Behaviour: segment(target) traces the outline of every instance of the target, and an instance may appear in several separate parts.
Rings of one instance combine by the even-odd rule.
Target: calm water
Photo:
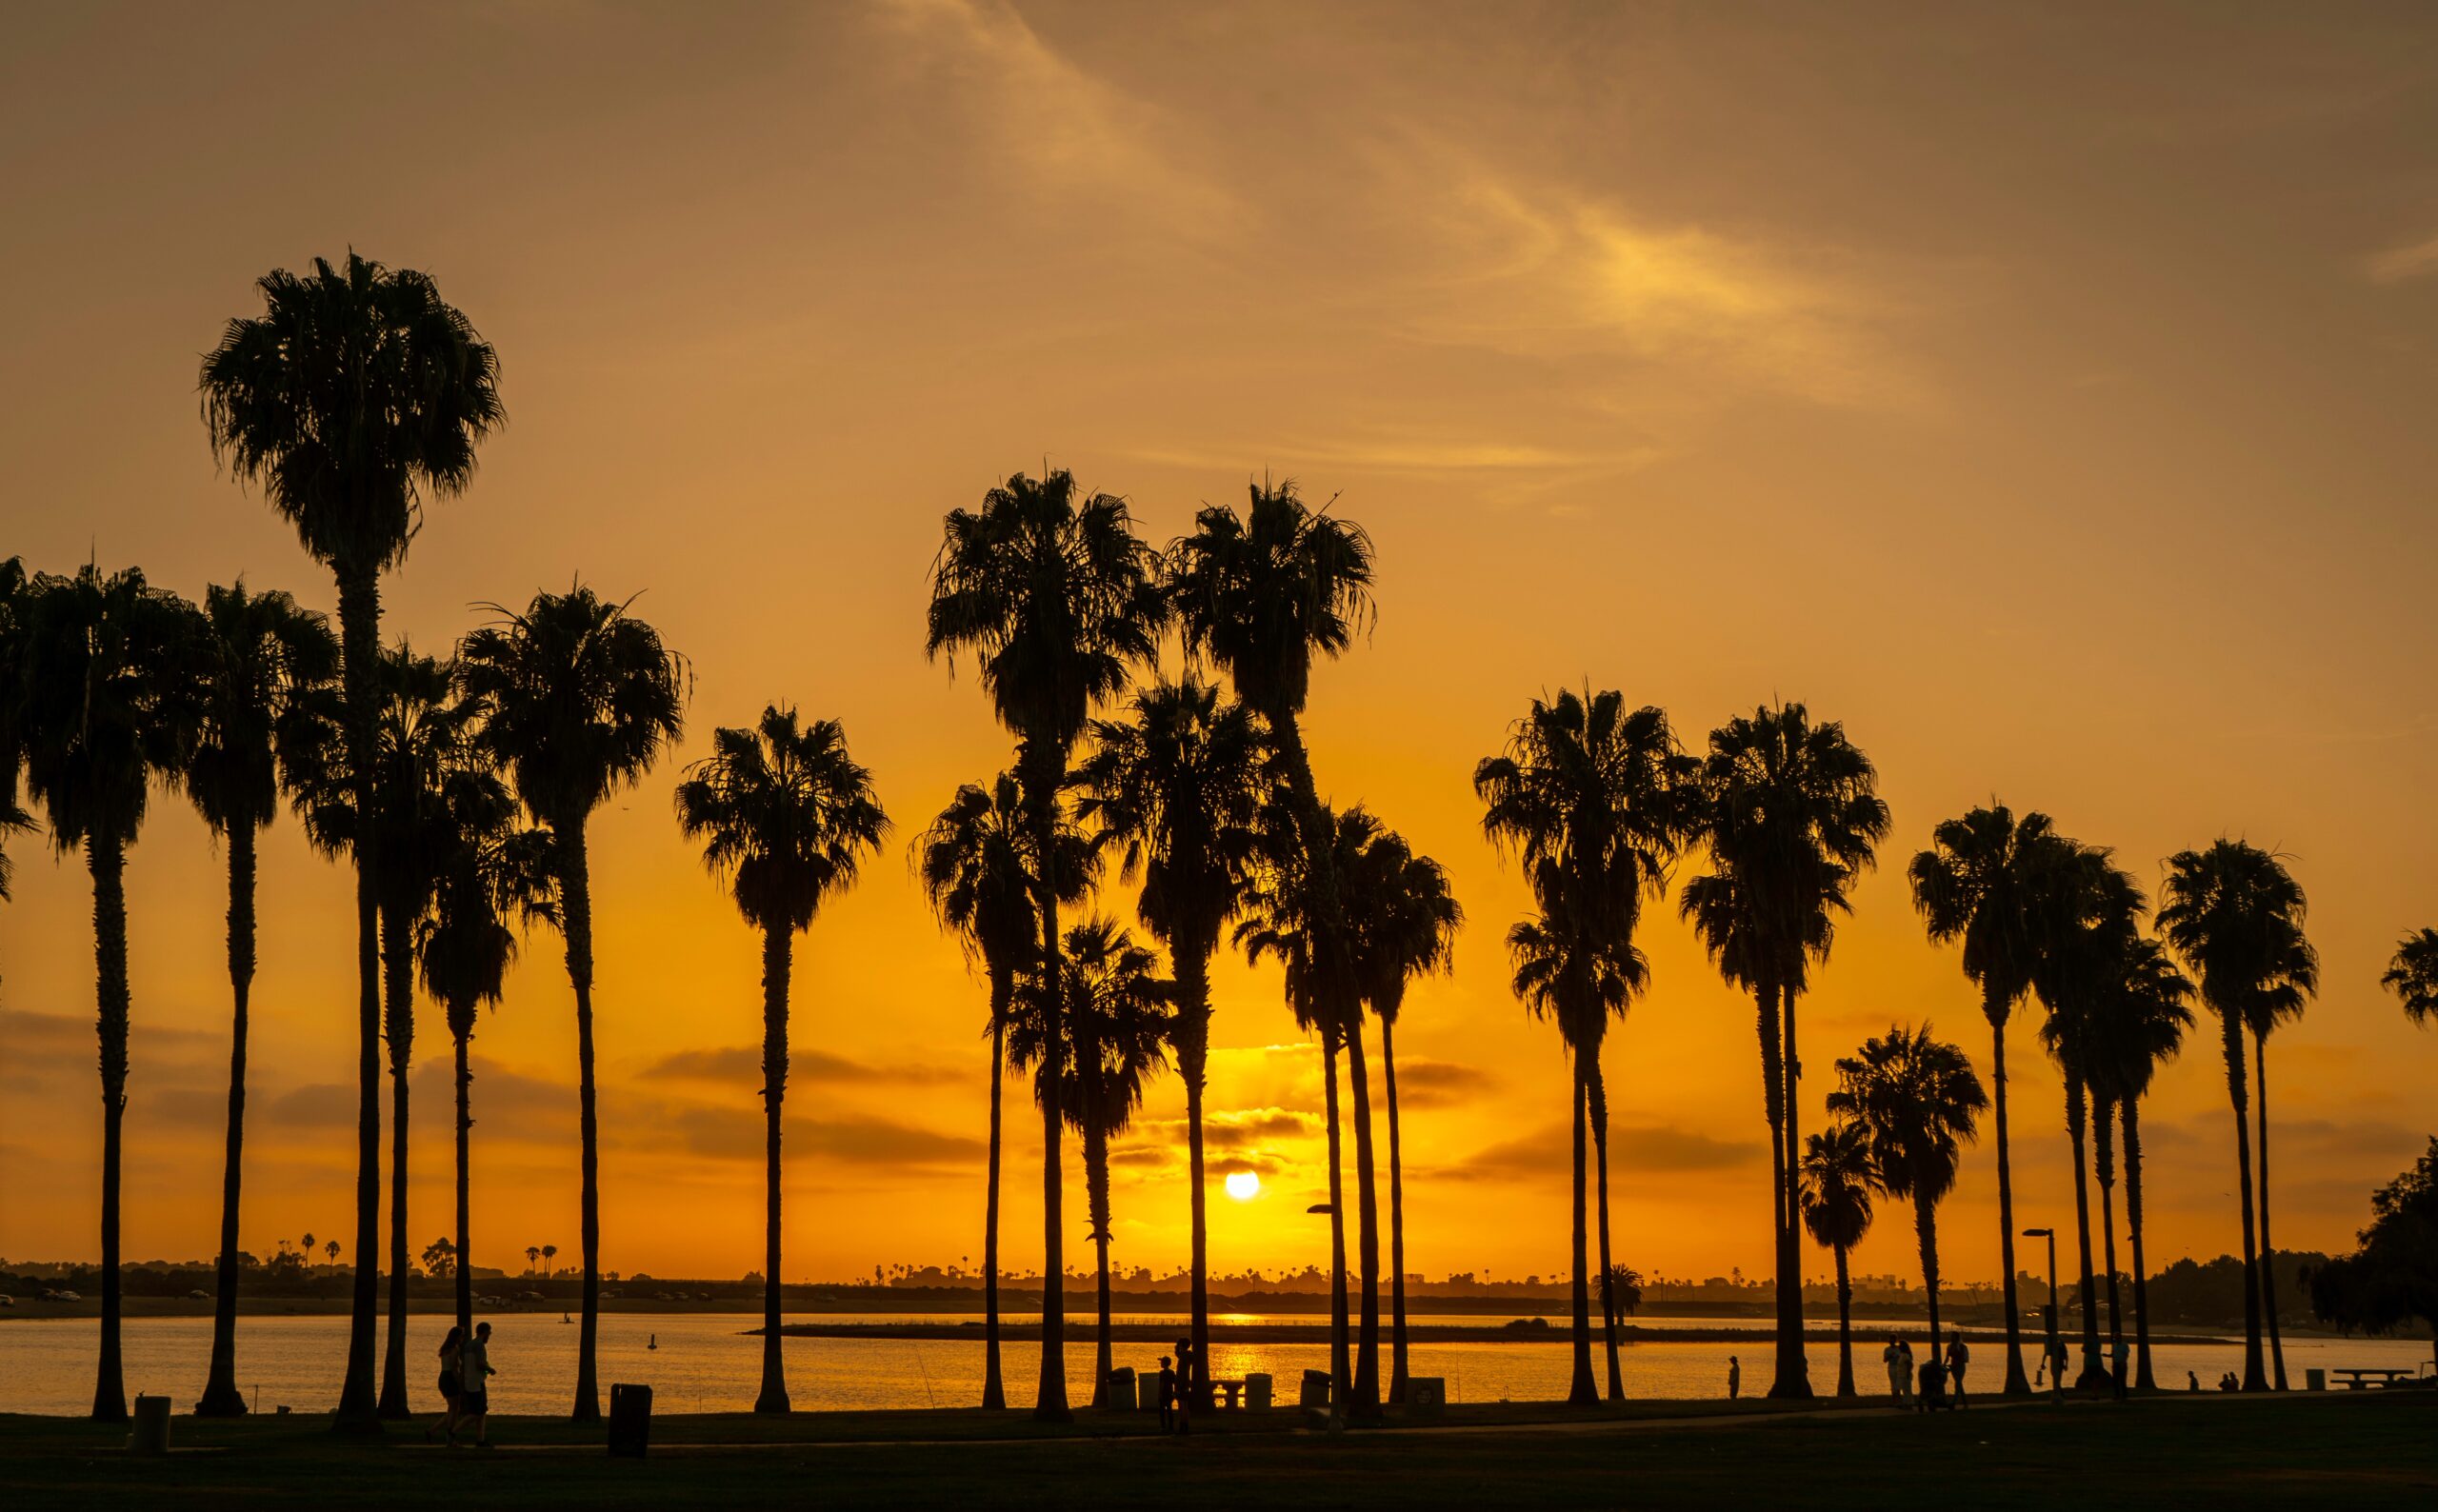
[[[600,1381],[651,1383],[662,1411],[748,1410],[758,1388],[761,1346],[746,1315],[610,1315],[601,1319]],[[804,1410],[969,1405],[979,1399],[983,1352],[978,1341],[791,1338],[783,1344],[792,1403]],[[239,1381],[262,1410],[327,1411],[337,1397],[348,1321],[342,1317],[241,1319]],[[0,1412],[74,1414],[90,1409],[98,1330],[95,1320],[25,1320],[0,1323]],[[1565,1344],[1494,1343],[1421,1345],[1411,1350],[1414,1374],[1445,1376],[1457,1402],[1551,1400],[1564,1397],[1571,1356]],[[491,1404],[505,1413],[558,1413],[569,1405],[579,1327],[542,1314],[493,1316]],[[1728,1356],[1742,1355],[1748,1389],[1767,1386],[1768,1345],[1658,1342],[1629,1345],[1622,1360],[1629,1395],[1695,1398],[1724,1396]],[[199,1394],[209,1362],[209,1318],[138,1318],[124,1323],[124,1357],[129,1393],[168,1394],[182,1412]],[[2348,1365],[2428,1366],[2428,1343],[2395,1340],[2288,1341],[2288,1372],[2299,1387],[2305,1367]],[[1215,1373],[1229,1379],[1267,1370],[1289,1398],[1305,1368],[1327,1368],[1326,1344],[1216,1344]],[[435,1314],[410,1320],[410,1399],[418,1411],[438,1411],[435,1354],[450,1320]],[[2240,1341],[2213,1344],[2158,1346],[2153,1357],[2163,1384],[2196,1370],[2206,1385],[2241,1362]],[[1011,1402],[1029,1402],[1038,1367],[1037,1344],[1003,1343],[1003,1367]],[[1070,1396],[1087,1402],[1093,1352],[1087,1340],[1067,1348]],[[1866,1392],[1885,1388],[1872,1335],[1857,1333],[1857,1382]],[[1157,1367],[1158,1344],[1114,1344],[1116,1364]],[[1816,1344],[1809,1349],[1815,1387],[1834,1387],[1835,1350]],[[1976,1350],[1972,1383],[1993,1387],[2000,1377],[1997,1347]],[[1183,1320],[1161,1314],[1126,1314],[1128,1320],[1183,1325]],[[804,1321],[859,1321],[829,1315]]]

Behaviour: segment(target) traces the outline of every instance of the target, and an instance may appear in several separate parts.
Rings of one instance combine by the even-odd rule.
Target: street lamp
[[[2053,1226],[2023,1229],[2021,1237],[2041,1238],[2048,1242],[2048,1299],[2045,1308],[2047,1366],[2050,1376],[2053,1399],[2062,1400],[2062,1367],[2063,1352],[2059,1338],[2059,1310],[2055,1282],[2056,1266],[2055,1234]]]
[[[1338,1252],[1333,1244],[1331,1256],[1330,1399],[1327,1422],[1329,1433],[1340,1432],[1344,1423],[1344,1400],[1351,1383],[1335,1374],[1338,1352],[1338,1319],[1335,1301],[1344,1285]],[[1337,1207],[1329,1202],[1308,1206],[1308,1214],[1328,1217],[1336,1215]]]

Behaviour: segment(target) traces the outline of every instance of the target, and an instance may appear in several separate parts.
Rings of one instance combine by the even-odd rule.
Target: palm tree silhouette
[[[2246,1392],[2269,1389],[2263,1371],[2260,1257],[2256,1236],[2244,1036],[2258,999],[2265,995],[2308,995],[2316,985],[2316,968],[2302,936],[2305,895],[2277,858],[2247,843],[2221,839],[2204,850],[2187,850],[2168,859],[2156,927],[2197,980],[2203,1001],[2218,1018],[2229,1098],[2234,1111],[2244,1258],[2247,1344],[2242,1387]]]
[[[489,605],[502,622],[469,633],[458,646],[457,679],[462,693],[483,708],[482,746],[511,774],[520,800],[551,839],[560,920],[577,1014],[581,1161],[582,1318],[572,1418],[579,1422],[598,1420],[596,1356],[599,1290],[598,1144],[592,1020],[593,954],[587,825],[590,812],[615,792],[635,784],[680,736],[691,673],[650,626],[579,584],[565,594],[538,593],[522,614]]]
[[[2382,985],[2397,995],[2408,1019],[2419,1026],[2438,1023],[2438,928],[2426,927],[2402,938],[2388,969],[2382,976]]]
[[[2316,988],[2318,965],[2316,951],[2304,936],[2300,910],[2277,937],[2271,966],[2273,982],[2253,994],[2246,1005],[2244,1016],[2253,1045],[2260,1226],[2262,1304],[2269,1347],[2273,1384],[2278,1391],[2288,1389],[2274,1277],[2274,1248],[2270,1226],[2270,1183],[2268,1088],[2265,1055],[2267,1039],[2279,1025],[2300,1016]]]
[[[1916,1031],[1893,1025],[1888,1036],[1867,1040],[1856,1056],[1837,1060],[1840,1086],[1826,1099],[1830,1113],[1855,1121],[1866,1131],[1875,1184],[1889,1197],[1911,1200],[1925,1283],[1931,1357],[1940,1354],[1935,1206],[1954,1186],[1962,1145],[1975,1139],[1977,1115],[1988,1105],[1987,1096],[1962,1049],[1933,1040],[1928,1022]]]
[[[2131,1245],[2137,1389],[2154,1389],[2148,1337],[2143,1217],[2139,1104],[2158,1065],[2179,1053],[2184,1031],[2194,1022],[2187,1004],[2192,988],[2157,941],[2137,935],[2125,942],[2125,952],[2104,986],[2106,1008],[2094,1015],[2090,1049],[2093,1090],[2101,1101],[2103,1139],[2107,1127],[2106,1109],[2112,1104],[2123,1124],[2128,1222]],[[2104,1203],[2109,1176],[2102,1167]]]
[[[1409,1346],[1406,1307],[1400,1122],[1393,1038],[1408,984],[1415,977],[1452,966],[1453,939],[1464,919],[1444,868],[1432,859],[1415,855],[1402,838],[1385,830],[1364,852],[1349,891],[1356,942],[1356,966],[1363,996],[1380,1021],[1388,1125],[1390,1205],[1391,1377],[1389,1401],[1400,1404],[1407,1399]]]
[[[204,714],[199,678],[206,632],[197,609],[173,594],[151,587],[134,567],[106,575],[90,564],[71,577],[39,574],[18,598],[19,719],[28,791],[45,815],[55,849],[64,855],[82,846],[93,888],[99,1059],[104,1108],[101,1221],[102,1313],[93,1419],[112,1422],[127,1419],[121,1355],[120,1204],[122,1129],[127,1100],[130,1011],[125,859],[145,817],[151,779],[179,780],[188,768]]]
[[[1863,1124],[1851,1121],[1831,1124],[1827,1130],[1808,1136],[1800,1172],[1803,1223],[1814,1241],[1834,1253],[1839,1311],[1839,1375],[1836,1396],[1846,1400],[1857,1396],[1852,1368],[1848,1255],[1868,1231],[1874,1217],[1870,1193],[1873,1170],[1869,1133]]]
[[[868,770],[850,759],[841,725],[825,719],[801,727],[795,709],[770,706],[754,729],[720,727],[712,735],[712,754],[693,766],[674,795],[680,828],[704,844],[707,865],[726,881],[743,917],[763,933],[764,1048],[763,1060],[767,1150],[767,1190],[763,1380],[754,1411],[784,1415],[789,1408],[781,1354],[781,1112],[789,1064],[789,1001],[793,935],[808,930],[824,899],[852,885],[864,856],[877,848],[889,826]]]
[[[529,1261],[529,1276],[539,1268],[541,1250],[539,1246],[528,1246],[526,1251]]]
[[[547,1281],[552,1274],[551,1264],[558,1250],[554,1244],[544,1244],[542,1248],[544,1276]]]
[[[989,788],[965,785],[915,844],[914,867],[936,914],[983,968],[989,985],[991,1049],[990,1118],[986,1206],[984,1409],[1004,1409],[998,1295],[1002,1095],[1008,1065],[1007,1038],[1020,985],[1035,981],[1039,959],[1036,904],[1037,839],[1023,807],[1019,784],[1011,773],[1001,772]],[[1060,826],[1056,873],[1059,903],[1075,904],[1088,895],[1097,875],[1099,856],[1072,826]]]
[[[23,743],[20,724],[22,641],[18,626],[20,606],[28,581],[20,557],[0,558],[0,902],[9,902],[12,865],[5,846],[10,834],[31,828],[31,816],[17,802],[23,763]]]
[[[1544,878],[1566,893],[1565,914],[1590,933],[1578,948],[1607,953],[1628,998],[1643,988],[1644,967],[1632,939],[1644,899],[1661,900],[1687,834],[1693,763],[1681,749],[1663,711],[1651,706],[1628,713],[1620,692],[1586,692],[1535,702],[1512,730],[1508,751],[1478,764],[1473,782],[1487,807],[1484,828],[1501,844],[1518,848],[1537,887]],[[1598,1158],[1599,1274],[1611,1268],[1608,1193],[1607,1108],[1601,1056],[1608,1016],[1582,1007],[1578,1015],[1578,1057]],[[1603,1308],[1609,1387],[1611,1401],[1624,1398],[1615,1314]]]
[[[1701,769],[1696,827],[1709,853],[1711,871],[1686,884],[1679,905],[1727,981],[1755,993],[1768,1117],[1771,1130],[1777,1320],[1772,1398],[1811,1396],[1803,1340],[1797,1185],[1800,1064],[1794,1013],[1809,962],[1825,962],[1833,941],[1835,914],[1851,911],[1848,893],[1891,825],[1870,763],[1834,722],[1814,726],[1802,704],[1756,709],[1712,731]]]
[[[227,949],[233,1002],[230,1090],[212,1340],[207,1384],[195,1410],[199,1416],[237,1416],[247,1410],[234,1367],[240,1202],[250,985],[255,969],[256,835],[276,815],[280,794],[280,756],[301,735],[300,705],[337,674],[338,647],[323,616],[304,610],[284,591],[250,592],[241,582],[207,588],[198,673],[205,704],[197,743],[183,780],[188,793],[208,826],[227,844],[229,886]]]
[[[350,253],[341,269],[317,257],[309,275],[274,269],[256,283],[266,308],[261,317],[232,319],[201,368],[202,410],[215,457],[259,486],[314,559],[332,568],[338,587],[348,744],[356,756],[359,809],[372,809],[370,763],[380,646],[379,573],[403,562],[425,499],[457,495],[472,480],[477,445],[503,422],[495,353],[423,272],[387,268]],[[359,1098],[356,1264],[346,1375],[334,1426],[368,1427],[376,1414],[373,1368],[379,1208],[378,837],[358,851]]]
[[[325,1252],[330,1261],[334,1264],[340,1252],[340,1245],[338,1241],[332,1240],[326,1243]]]
[[[1107,1397],[1111,1369],[1110,1214],[1109,1140],[1128,1129],[1149,1078],[1164,1067],[1172,1023],[1168,1005],[1173,985],[1156,975],[1157,958],[1108,919],[1092,919],[1069,928],[1065,938],[1066,1005],[1061,1038],[1052,1040],[1038,990],[1031,992],[1011,1037],[1011,1055],[1018,1067],[1034,1069],[1037,1098],[1057,1083],[1073,1093],[1057,1097],[1068,1124],[1080,1135],[1085,1155],[1090,1234],[1097,1255],[1097,1321],[1093,1407],[1129,1405]]]
[[[1081,499],[1071,475],[1061,468],[1037,481],[1019,473],[987,493],[979,512],[957,509],[947,516],[928,615],[927,654],[973,653],[996,716],[1017,737],[1016,770],[1040,855],[1055,852],[1070,755],[1094,707],[1123,689],[1130,666],[1151,662],[1168,610],[1155,580],[1155,556],[1136,538],[1125,500],[1102,493]],[[1048,1422],[1069,1419],[1064,1363],[1062,1121],[1061,1087],[1051,1079],[1052,1104],[1044,1107],[1044,1277],[1041,1371],[1034,1417]],[[1040,974],[1047,983],[1061,981],[1057,888],[1039,878]],[[1063,1007],[1055,991],[1045,994],[1047,1054],[1057,1060]]]
[[[1932,846],[1915,855],[1908,867],[1913,899],[1932,942],[1962,944],[1964,972],[1981,990],[1983,1011],[1992,1032],[1992,1092],[1996,1140],[2002,1280],[2007,1336],[2005,1393],[2028,1394],[2031,1385],[2022,1367],[2015,1259],[2005,1032],[2013,1009],[2029,990],[2040,955],[2039,921],[2054,877],[2071,854],[2071,844],[2056,834],[2047,814],[2028,811],[2019,822],[2006,806],[1992,804],[1942,823],[1933,830]]]
[[[1209,964],[1227,924],[1238,910],[1257,844],[1268,755],[1260,727],[1242,704],[1222,704],[1217,690],[1189,675],[1176,682],[1156,681],[1135,693],[1129,719],[1097,721],[1092,727],[1093,751],[1079,767],[1078,821],[1094,826],[1102,841],[1120,848],[1124,875],[1142,882],[1137,912],[1150,934],[1169,948],[1175,979],[1173,1039],[1187,1103],[1189,1217],[1190,1380],[1185,1383],[1199,1406],[1209,1397],[1204,1106],[1210,1016]]]

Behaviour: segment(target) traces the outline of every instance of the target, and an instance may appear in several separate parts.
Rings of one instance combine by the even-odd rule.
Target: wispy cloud
[[[2364,258],[2361,265],[2364,275],[2375,284],[2395,285],[2427,277],[2438,272],[2438,232],[2421,240],[2387,249]]]

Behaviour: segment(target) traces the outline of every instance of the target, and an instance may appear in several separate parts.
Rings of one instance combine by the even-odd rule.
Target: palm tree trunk
[[[250,992],[255,966],[255,910],[256,830],[250,817],[238,815],[229,826],[229,898],[227,945],[233,1002],[232,1037],[221,1222],[211,1350],[207,1385],[195,1410],[199,1417],[239,1416],[246,1411],[245,1397],[235,1382],[235,1323],[239,1270],[239,1224]]]
[[[1377,1194],[1368,1068],[1363,1033],[1364,1008],[1359,1001],[1351,1001],[1346,1010],[1349,1082],[1353,1106],[1358,1217],[1358,1263],[1361,1279],[1360,1323],[1350,1408],[1355,1421],[1376,1422],[1382,1415],[1378,1369],[1379,1323],[1379,1244]]]
[[[454,1290],[457,1327],[470,1336],[472,1301],[470,1242],[470,1038],[461,1036],[454,1038],[456,1114],[455,1140],[455,1232]],[[467,1010],[457,1022],[470,1022],[472,1004],[460,1005]]]
[[[1094,1387],[1090,1404],[1096,1409],[1127,1405],[1109,1400],[1109,1380],[1113,1367],[1111,1324],[1109,1175],[1106,1128],[1095,1111],[1084,1139],[1090,1227],[1096,1253],[1096,1321]]]
[[[2120,1378],[2116,1363],[2123,1342],[2120,1288],[2118,1283],[2113,1225],[2113,1194],[2115,1184],[2113,1145],[2113,1105],[2103,1099],[2093,1131],[2095,1156],[2102,1201],[2103,1266],[2106,1275],[2109,1344],[2108,1353],[2108,1374],[2114,1388],[2121,1392],[2131,1384]]]
[[[787,1415],[790,1405],[784,1374],[781,1326],[782,1225],[782,1110],[789,1067],[789,997],[791,962],[791,931],[784,926],[765,926],[763,977],[765,1026],[763,1062],[766,1112],[767,1187],[763,1377],[754,1410],[757,1414]]]
[[[1331,1251],[1331,1421],[1344,1422],[1352,1381],[1349,1343],[1338,1079],[1338,1049],[1335,1033],[1325,1027],[1322,1033],[1325,1055],[1325,1116],[1327,1120]]]
[[[1839,1316],[1839,1374],[1837,1396],[1841,1399],[1853,1399],[1858,1395],[1853,1376],[1850,1327],[1850,1308],[1851,1291],[1847,1249],[1841,1245],[1834,1248]]]
[[[410,1419],[406,1362],[410,1265],[408,1232],[409,1078],[413,1032],[412,970],[408,920],[394,905],[380,910],[385,976],[387,1039],[391,1083],[390,1260],[386,1347],[377,1412],[383,1419]]]
[[[1934,1204],[1917,1196],[1914,1204],[1918,1245],[1925,1283],[1925,1291],[1929,1335],[1929,1359],[1940,1359],[1940,1338],[1938,1305],[1939,1276],[1935,1240]]]
[[[1601,1298],[1609,1401],[1622,1403],[1625,1395],[1621,1370],[1617,1307],[1611,1289],[1612,1258],[1609,1193],[1608,1116],[1603,1070],[1599,1056],[1599,1044],[1589,1047],[1585,1059],[1590,1124],[1594,1141],[1597,1171],[1598,1290]]]
[[[2122,1105],[2128,1223],[2131,1249],[2133,1302],[2136,1357],[2136,1388],[2146,1391],[2155,1389],[2148,1331],[2142,1202],[2142,1172],[2137,1100],[2128,1098]]]
[[[1034,1420],[1049,1422],[1070,1422],[1064,1358],[1065,1322],[1063,1246],[1062,1095],[1057,1075],[1044,1079],[1040,1103],[1044,1124],[1043,1187],[1044,1260],[1040,1364]],[[1035,816],[1037,855],[1042,858],[1042,875],[1036,879],[1042,925],[1043,1054],[1047,1064],[1056,1067],[1064,1051],[1063,977],[1056,879],[1049,874],[1049,859],[1057,855],[1058,790],[1065,774],[1064,751],[1027,751],[1026,797]]]
[[[1772,1394],[1803,1399],[1812,1398],[1804,1331],[1802,1261],[1803,1247],[1799,1205],[1800,1167],[1799,1113],[1800,1064],[1796,1032],[1796,991],[1783,986],[1781,1019],[1784,1044],[1782,1064],[1786,1082],[1782,1191],[1784,1214],[1780,1227],[1777,1267],[1779,1379],[1785,1382],[1791,1368],[1790,1387],[1781,1393],[1773,1383]]]
[[[1406,1306],[1399,1108],[1393,1048],[1393,1018],[1382,1022],[1382,1042],[1389,1144],[1391,1296],[1391,1378],[1389,1402],[1402,1405],[1406,1400],[1409,1377],[1409,1351]],[[1196,1275],[1198,1287],[1200,1273],[1198,1265]]]
[[[986,1369],[982,1405],[985,1410],[1003,1410],[1006,1404],[1001,1364],[998,1255],[1001,1184],[1003,1094],[1006,1073],[1006,1030],[1013,994],[1012,972],[1001,965],[990,970],[991,1056],[990,1106],[985,1242]]]
[[[1600,1399],[1591,1365],[1587,1263],[1587,1162],[1588,1082],[1580,1050],[1573,1056],[1570,1070],[1570,1096],[1572,1129],[1572,1158],[1570,1202],[1571,1317],[1573,1363],[1569,1401],[1569,1405],[1597,1405]]]
[[[2029,1395],[2030,1383],[2022,1367],[2020,1342],[2020,1316],[2014,1247],[2015,1230],[2011,1199],[2010,1152],[2008,1114],[2005,1037],[2010,1005],[1985,998],[1984,1012],[1993,1030],[1992,1093],[1996,1144],[2003,1300],[2006,1334],[2006,1375],[2004,1393],[2015,1396]]]
[[[1174,953],[1180,1016],[1177,1026],[1179,1070],[1186,1093],[1189,1166],[1189,1336],[1193,1349],[1188,1379],[1180,1383],[1193,1410],[1208,1410],[1209,1403],[1207,1191],[1204,1124],[1204,1104],[1210,1012],[1208,951],[1191,945]]]
[[[377,896],[380,860],[371,766],[378,696],[374,676],[380,649],[378,568],[345,568],[338,573],[343,684],[348,721],[347,748],[354,793],[359,1038],[359,1090],[356,1239],[347,1367],[332,1426],[339,1431],[377,1431],[373,1352],[377,1306],[380,1176],[380,988]]]
[[[2241,1234],[2245,1273],[2246,1347],[2242,1390],[2265,1391],[2268,1387],[2263,1369],[2262,1338],[2262,1313],[2254,1221],[2252,1167],[2248,1124],[2248,1114],[2241,1025],[2230,1015],[2222,1015],[2222,1046],[2235,1124],[2241,1211]]]
[[[128,969],[127,913],[123,883],[124,852],[117,840],[95,837],[87,840],[87,857],[93,886],[99,1060],[104,1109],[101,1229],[101,1321],[93,1420],[115,1422],[128,1420],[122,1365],[121,1334],[120,1221],[122,1132],[128,1070],[130,1006]]]
[[[1772,1255],[1781,1283],[1775,1292],[1776,1331],[1775,1368],[1769,1396],[1797,1398],[1809,1395],[1798,1324],[1789,1336],[1783,1282],[1787,1267],[1787,1193],[1790,1176],[1784,1135],[1786,1127],[1784,1056],[1779,996],[1775,986],[1766,985],[1756,989],[1757,1031],[1760,1038],[1765,1084],[1765,1107],[1769,1127],[1772,1191]]]
[[[2261,1250],[2260,1282],[2262,1307],[2269,1348],[2274,1388],[2280,1392],[2289,1389],[2283,1356],[2274,1275],[2275,1252],[2270,1232],[2270,1191],[2268,1121],[2265,1056],[2265,1036],[2253,1035],[2255,1064],[2254,1091],[2258,1137],[2257,1146],[2259,1235]]]
[[[2067,1124],[2074,1162],[2074,1184],[2080,1282],[2078,1302],[2081,1315],[2082,1363],[2074,1384],[2077,1389],[2098,1389],[2108,1385],[2098,1340],[2098,1315],[2090,1237],[2087,1137],[2087,1088],[2081,1079],[2070,1071],[2066,1075]]]
[[[596,1360],[598,1333],[599,1264],[598,1134],[591,987],[593,975],[586,822],[580,813],[552,826],[558,833],[567,965],[576,1004],[579,1070],[580,1164],[580,1239],[584,1270],[577,1370],[571,1418],[576,1423],[600,1421]]]

